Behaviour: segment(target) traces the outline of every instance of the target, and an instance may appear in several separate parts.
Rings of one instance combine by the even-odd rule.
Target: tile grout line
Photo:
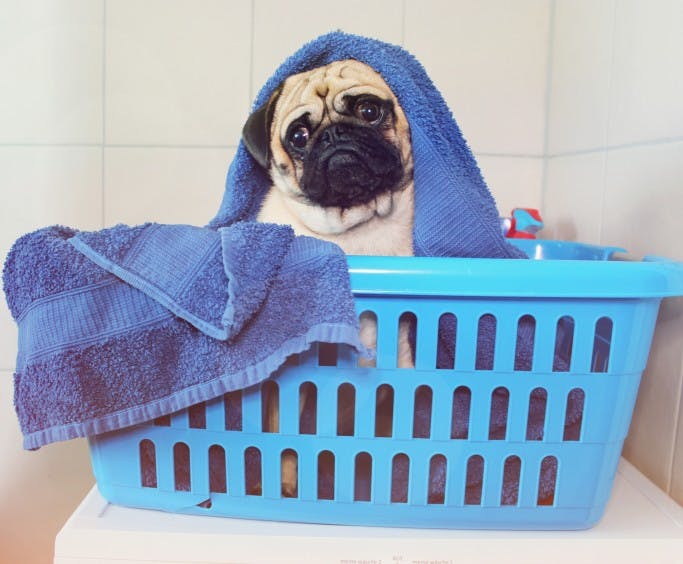
[[[557,5],[556,0],[552,0],[550,7],[548,41],[548,49],[546,65],[546,81],[543,142],[542,166],[540,204],[541,213],[546,212],[548,185],[549,145],[550,123],[550,110],[552,95],[553,61],[554,57],[556,36],[555,31]]]

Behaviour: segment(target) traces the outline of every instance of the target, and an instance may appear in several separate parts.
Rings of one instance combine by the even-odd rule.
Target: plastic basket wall
[[[608,499],[647,356],[661,297],[683,293],[682,265],[667,263],[626,263],[605,260],[519,261],[350,257],[358,313],[372,312],[378,323],[377,365],[363,368],[349,348],[323,344],[293,358],[263,385],[226,395],[150,423],[90,438],[93,467],[101,494],[114,503],[188,513],[306,522],[427,527],[534,529],[587,528],[600,518]],[[401,319],[413,324],[415,368],[397,368],[398,329]],[[454,365],[437,367],[440,320],[446,319],[456,328]],[[597,257],[595,247],[551,247],[550,252],[575,258],[608,259],[610,250]],[[281,468],[284,459],[297,460],[296,488],[283,491]],[[533,356],[522,361],[518,353],[520,328],[531,333]],[[486,356],[477,335],[485,325],[496,333]]]

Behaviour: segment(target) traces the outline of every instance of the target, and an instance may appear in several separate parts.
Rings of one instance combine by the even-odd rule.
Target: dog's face
[[[267,104],[251,115],[244,128],[243,137],[247,148],[257,161],[269,172],[274,184],[304,223],[315,224],[317,230],[324,229],[327,221],[331,229],[348,229],[373,217],[390,215],[394,207],[394,197],[412,183],[412,158],[409,125],[396,97],[379,74],[366,65],[354,60],[343,60],[289,77],[273,95]]]

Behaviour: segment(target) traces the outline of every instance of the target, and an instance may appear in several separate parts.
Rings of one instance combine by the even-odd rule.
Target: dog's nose
[[[325,129],[321,135],[321,141],[329,145],[337,144],[348,131],[348,126],[342,123],[338,123],[329,126]]]

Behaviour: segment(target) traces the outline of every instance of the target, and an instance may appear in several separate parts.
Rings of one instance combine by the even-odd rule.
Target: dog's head
[[[243,138],[248,151],[270,174],[274,184],[295,207],[310,215],[316,207],[327,217],[336,216],[336,224],[349,228],[376,215],[385,216],[391,214],[393,197],[411,184],[413,167],[409,125],[397,98],[379,74],[368,66],[355,60],[342,60],[287,78],[266,104],[250,115],[243,131]]]

